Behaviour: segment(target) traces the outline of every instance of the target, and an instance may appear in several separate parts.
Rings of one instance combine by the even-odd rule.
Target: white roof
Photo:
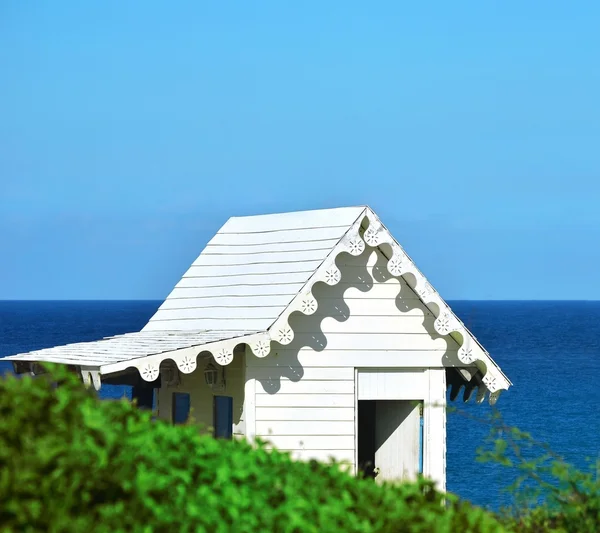
[[[217,331],[191,332],[171,331],[173,332],[134,332],[106,338],[96,341],[74,343],[46,349],[42,349],[8,357],[11,361],[41,361],[73,365],[82,365],[90,367],[101,367],[129,361],[133,359],[166,353],[187,348],[205,345],[226,340],[239,339],[252,334],[248,332]]]
[[[286,308],[349,229],[365,211],[365,207],[348,207],[344,208],[230,218],[209,242],[145,327],[143,331],[176,330],[267,330]]]
[[[341,252],[360,255],[366,246],[378,247],[388,260],[387,270],[394,276],[410,275],[407,282],[436,318],[434,326],[439,334],[452,336],[460,345],[458,356],[463,363],[476,365],[483,375],[483,383],[495,401],[501,390],[509,388],[510,382],[475,338],[454,314],[370,208],[364,206],[278,214],[231,218],[210,241],[141,332],[128,334],[92,342],[74,344],[7,357],[11,361],[46,361],[72,364],[100,374],[108,374],[136,367],[144,379],[151,382],[158,376],[160,363],[167,358],[173,360],[182,372],[188,373],[196,369],[196,357],[200,351],[209,351],[220,364],[228,364],[233,358],[233,348],[240,343],[247,343],[257,357],[267,356],[273,341],[288,345],[295,336],[287,317],[296,310],[308,315],[315,312],[318,302],[312,294],[312,286],[319,281],[335,286],[342,276],[334,261]]]

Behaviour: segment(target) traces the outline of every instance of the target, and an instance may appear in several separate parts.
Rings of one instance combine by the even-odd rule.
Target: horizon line
[[[15,298],[4,299],[0,298],[0,302],[164,302],[164,299],[146,298],[131,298],[127,299],[119,298],[105,298],[101,299],[97,298],[50,298],[46,299],[32,298],[13,299]],[[505,299],[457,298],[449,298],[445,301],[482,302],[600,302],[600,299],[511,299]]]

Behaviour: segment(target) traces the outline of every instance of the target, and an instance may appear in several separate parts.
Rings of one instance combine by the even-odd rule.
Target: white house
[[[159,417],[177,423],[187,420],[190,410],[194,420],[213,427],[217,436],[260,437],[301,459],[332,457],[344,461],[355,471],[373,462],[381,479],[407,479],[421,471],[445,488],[446,397],[456,398],[463,387],[463,398],[494,401],[511,383],[485,350],[460,321],[369,207],[353,207],[312,211],[231,218],[210,241],[142,331],[90,342],[73,344],[8,357],[18,371],[36,371],[35,362],[58,362],[77,368],[86,384],[123,383],[134,385],[134,394],[142,405],[151,405],[154,390]]]

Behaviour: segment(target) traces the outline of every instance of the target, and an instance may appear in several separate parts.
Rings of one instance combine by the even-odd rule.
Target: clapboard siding
[[[264,394],[273,394],[269,392],[271,384],[277,387],[277,394],[294,394],[298,395],[321,394],[354,394],[354,384],[353,379],[348,380],[337,380],[333,381],[327,380],[315,380],[313,381],[305,379],[296,382],[285,379],[271,379],[257,380],[259,385],[256,390],[257,395]]]
[[[256,417],[259,423],[274,421],[325,421],[329,422],[348,421],[354,421],[354,406],[350,407],[325,408],[321,407],[298,407],[294,408],[274,407],[256,407]]]
[[[147,330],[190,330],[207,328],[207,321],[216,319],[230,322],[230,326],[220,323],[219,328],[252,331],[268,328],[285,309],[313,273],[359,217],[365,213],[365,207],[355,207],[258,216],[231,218],[210,241],[145,328]],[[247,321],[255,323],[249,327]],[[253,307],[257,312],[247,310]]]
[[[308,346],[297,350],[285,350],[277,349],[268,356],[272,361],[257,359],[253,364],[257,367],[269,366],[275,363],[280,365],[282,374],[291,379],[312,367],[318,368],[327,367],[352,368],[356,367],[407,368],[445,367],[466,366],[458,361],[457,350],[428,350],[414,351],[392,350],[387,351],[374,349],[370,350],[331,350],[327,346],[323,352],[318,352]]]
[[[317,450],[313,449],[309,450],[300,450],[297,449],[293,450],[283,450],[285,451],[289,451],[294,459],[302,461],[315,460],[321,462],[327,463],[333,460],[346,463],[347,467],[345,469],[343,464],[341,469],[353,472],[354,468],[354,450],[336,450],[333,452],[330,450]]]
[[[350,451],[354,450],[354,435],[339,435],[335,436],[327,435],[318,436],[312,435],[300,435],[296,436],[280,435],[270,435],[263,437],[274,447],[283,450],[331,450],[334,457],[337,450],[345,450]]]
[[[422,309],[418,303],[413,307],[407,307],[406,310],[399,313],[395,302],[400,303],[400,299],[373,299],[362,297],[363,298],[343,299],[344,303],[340,305],[341,300],[338,298],[318,298],[317,300],[320,304],[313,316],[323,318],[329,317],[339,321],[347,319],[346,309],[351,307],[353,317],[378,316],[405,317],[432,318],[433,314],[430,311]],[[402,303],[406,304],[407,300],[402,299]]]
[[[354,394],[343,394],[339,393],[335,394],[262,394],[256,393],[256,407],[323,407],[327,408],[332,407],[354,407]]]
[[[354,436],[354,420],[350,421],[302,421],[293,421],[286,420],[282,421],[261,421],[257,422],[257,432],[263,435],[268,435],[272,434],[276,431],[279,436],[322,436],[326,435],[337,436],[345,435],[350,436]]]
[[[396,299],[400,290],[407,291],[401,296],[405,300],[419,300],[418,296],[413,292],[408,290],[407,282],[399,283],[395,280],[384,282],[374,280],[363,287],[358,287],[354,284],[339,284],[340,288],[344,290],[343,296],[345,300],[359,298],[361,298],[365,292],[369,292],[369,299],[375,300],[380,298],[387,299]],[[390,290],[389,286],[396,286],[396,293]],[[323,296],[324,300],[328,297]]]
[[[420,326],[423,331],[406,333],[401,334],[397,333],[376,334],[349,332],[328,333],[325,337],[318,334],[302,333],[295,335],[294,339],[297,346],[320,346],[329,348],[333,350],[359,350],[363,351],[371,349],[376,336],[377,347],[381,350],[395,350],[402,349],[414,351],[422,350],[447,351],[448,341],[443,338],[432,339],[430,335]]]
[[[289,366],[285,367],[273,366],[262,366],[253,368],[252,374],[257,380],[272,379],[282,376],[283,371],[285,376],[292,381],[298,381],[301,379],[307,381],[326,380],[324,381],[341,380],[354,380],[354,370],[350,367],[333,367],[329,368],[325,367],[303,367],[299,364],[296,366]]]
[[[398,368],[410,369],[418,377],[408,394],[426,398],[430,387],[422,368],[439,368],[442,373],[444,366],[460,365],[457,356],[458,345],[451,338],[438,336],[433,327],[434,316],[421,302],[406,282],[391,277],[387,269],[379,267],[386,262],[380,252],[370,249],[357,258],[345,253],[336,261],[342,273],[342,282],[334,287],[319,283],[312,289],[318,303],[317,313],[310,316],[295,314],[289,320],[295,335],[293,341],[285,346],[274,344],[268,358],[248,357],[248,373],[255,378],[255,413],[256,434],[280,448],[306,458],[323,455],[323,449],[339,460],[345,458],[354,464],[355,422],[355,368],[377,368],[386,379],[386,371]],[[378,391],[385,397],[402,396],[389,388],[384,382]]]
[[[424,317],[419,315],[407,315],[402,317],[394,316],[362,316],[360,321],[357,322],[356,328],[351,334],[396,334],[400,333],[413,334],[422,324]],[[320,325],[320,331],[326,335],[347,332],[347,324],[341,321],[327,321]],[[313,324],[303,321],[299,321],[294,330],[296,334],[305,333],[315,333]]]

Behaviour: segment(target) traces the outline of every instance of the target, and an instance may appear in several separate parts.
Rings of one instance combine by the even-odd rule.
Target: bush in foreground
[[[367,479],[357,479],[340,471],[335,465],[295,462],[286,454],[253,447],[239,441],[220,441],[200,434],[194,426],[174,426],[161,422],[152,422],[150,413],[140,411],[126,401],[100,401],[82,387],[77,378],[64,370],[53,368],[53,379],[59,383],[55,389],[48,379],[17,378],[8,376],[0,381],[0,526],[2,531],[34,532],[196,531],[277,532],[495,532],[504,530],[494,517],[480,509],[446,495],[446,506],[441,495],[426,481],[398,486],[380,486]]]
[[[479,460],[503,465],[513,474],[509,477],[514,481],[505,489],[512,494],[515,503],[512,508],[503,510],[503,522],[512,530],[527,533],[539,533],[548,531],[570,533],[598,533],[600,529],[600,457],[595,463],[590,461],[589,470],[581,470],[570,464],[552,450],[544,443],[536,441],[530,434],[505,424],[500,413],[496,411],[491,420],[485,421],[492,426],[486,445],[479,450]]]

